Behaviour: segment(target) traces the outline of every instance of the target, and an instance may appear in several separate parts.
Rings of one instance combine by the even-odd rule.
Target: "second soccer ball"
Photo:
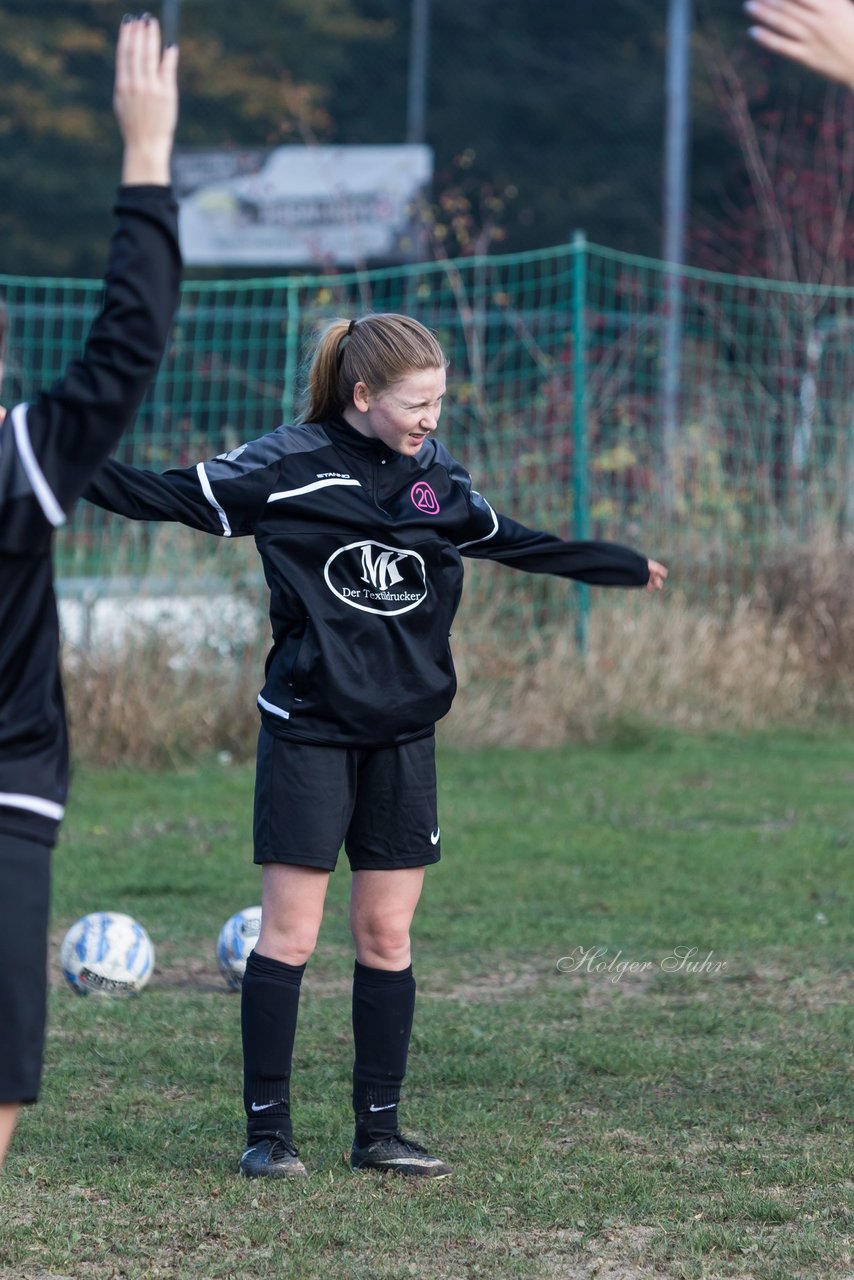
[[[260,932],[261,922],[261,906],[254,906],[239,911],[229,918],[221,929],[216,946],[216,954],[219,968],[229,987],[233,990],[239,990],[242,983],[248,957],[254,947]]]

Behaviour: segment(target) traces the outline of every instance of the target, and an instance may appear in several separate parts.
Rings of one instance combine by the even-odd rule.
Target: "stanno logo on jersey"
[[[411,500],[417,509],[427,514],[434,515],[439,514],[441,508],[432,487],[424,481],[414,483],[410,491]]]
[[[330,471],[320,473],[315,473],[318,479],[336,478],[339,479],[350,479],[352,478],[349,473],[342,473]]]
[[[421,556],[414,551],[393,547],[370,540],[364,540],[343,546],[329,558],[324,569],[325,581],[335,596],[350,606],[367,612],[392,615],[408,612],[422,603],[427,594],[425,563]]]

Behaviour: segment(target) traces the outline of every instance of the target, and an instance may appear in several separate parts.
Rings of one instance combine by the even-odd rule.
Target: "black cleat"
[[[282,1178],[307,1176],[307,1170],[298,1155],[297,1149],[291,1144],[280,1138],[261,1138],[244,1152],[239,1163],[240,1170],[247,1178],[263,1177]]]
[[[397,1133],[360,1147],[354,1142],[349,1162],[352,1172],[376,1171],[397,1173],[408,1176],[417,1176],[438,1179],[448,1177],[452,1171],[442,1160],[428,1152],[425,1147]]]

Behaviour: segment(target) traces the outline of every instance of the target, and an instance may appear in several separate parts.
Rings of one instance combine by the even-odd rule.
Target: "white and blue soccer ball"
[[[254,947],[260,932],[261,924],[261,906],[253,906],[237,912],[228,919],[220,931],[216,948],[216,955],[219,968],[229,987],[233,990],[239,990],[242,985],[247,959]]]
[[[94,912],[80,919],[66,933],[60,949],[60,963],[65,978],[79,995],[125,996],[139,993],[148,982],[154,967],[154,949],[148,934],[142,926],[128,915],[112,912]]]

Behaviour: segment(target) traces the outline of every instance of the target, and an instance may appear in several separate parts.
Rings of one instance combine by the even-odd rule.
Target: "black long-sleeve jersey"
[[[82,357],[69,365],[61,382],[29,404],[15,405],[0,428],[0,832],[52,844],[66,799],[68,775],[67,733],[58,659],[59,632],[53,584],[52,536],[133,417],[162,356],[177,302],[181,268],[177,234],[177,207],[168,187],[121,187],[115,209],[118,221],[110,246],[102,307],[91,328]]]
[[[284,427],[195,467],[156,474],[108,461],[84,495],[101,506],[131,518],[175,521],[224,537],[254,534],[271,594],[272,646],[258,703],[266,727],[277,736],[321,744],[369,746],[400,743],[426,734],[449,709],[456,687],[448,636],[464,584],[461,555],[497,560],[516,569],[562,576],[604,586],[642,586],[649,580],[648,560],[623,546],[599,542],[570,542],[528,528],[500,514],[473,488],[470,476],[439,441],[427,439],[415,456],[401,455],[340,420]]]

